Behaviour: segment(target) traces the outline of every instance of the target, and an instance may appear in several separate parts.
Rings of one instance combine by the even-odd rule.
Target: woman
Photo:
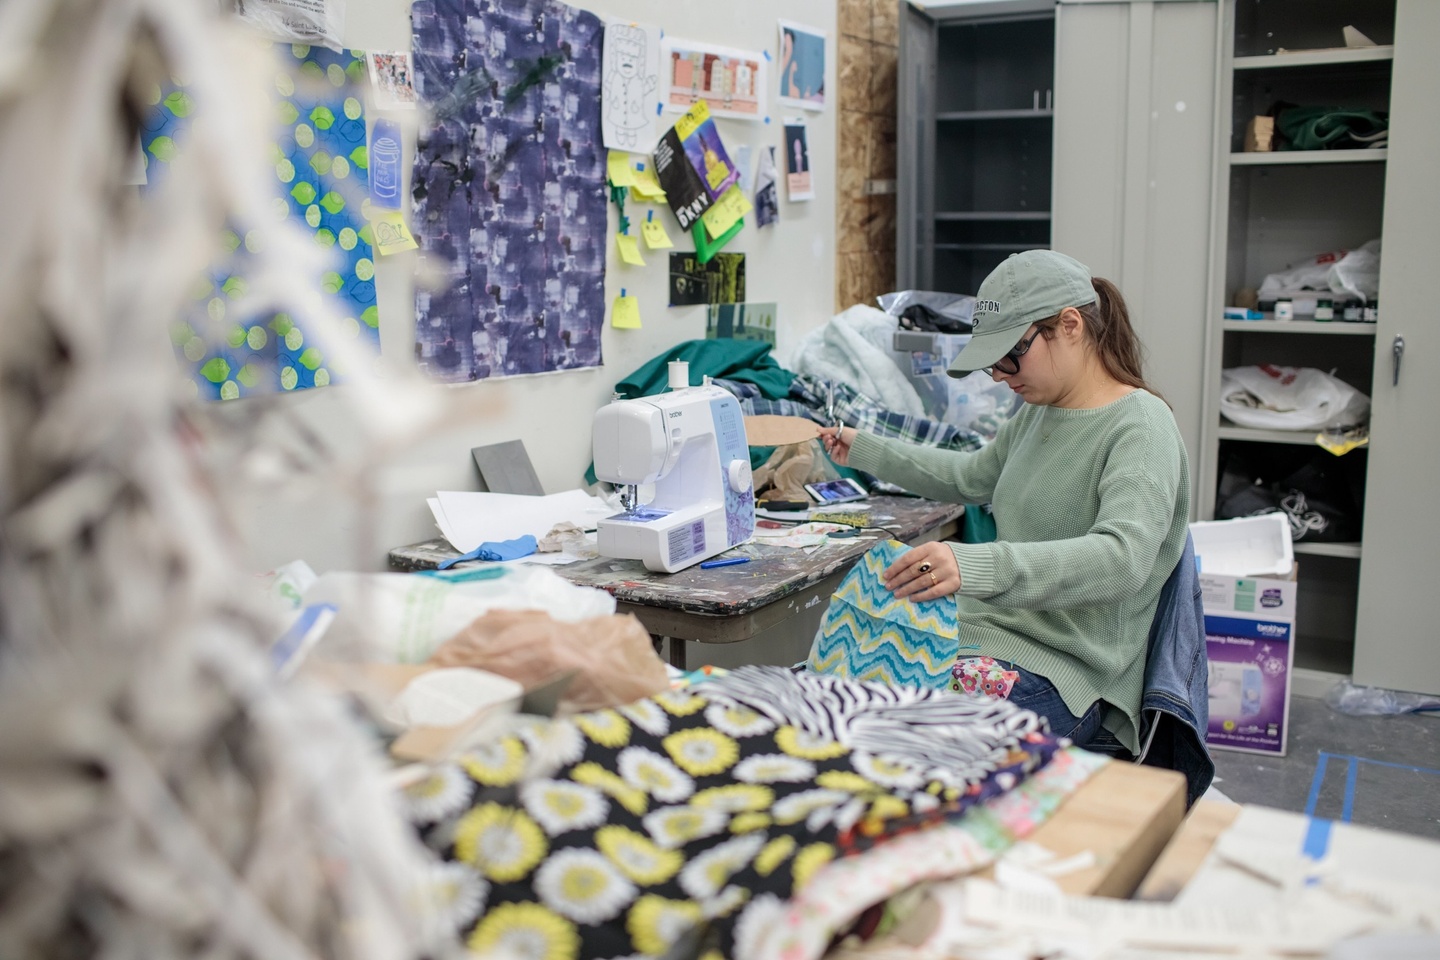
[[[1027,402],[986,448],[972,454],[943,450],[858,433],[854,428],[829,428],[821,433],[831,458],[933,499],[966,503],[992,502],[999,540],[987,544],[927,543],[911,550],[884,571],[885,585],[897,596],[921,601],[955,593],[959,623],[958,675],[993,673],[998,660],[1011,701],[1048,717],[1053,731],[1097,750],[1138,753],[1139,714],[1148,633],[1162,586],[1180,557],[1187,533],[1189,485],[1187,456],[1171,411],[1142,378],[1139,345],[1118,289],[1070,257],[1046,249],[1012,255],[985,279],[978,292],[972,338],[950,367],[952,377],[983,369],[1010,386]]]

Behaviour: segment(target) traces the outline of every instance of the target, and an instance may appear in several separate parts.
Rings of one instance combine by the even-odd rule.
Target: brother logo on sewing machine
[[[603,556],[641,560],[649,571],[676,572],[751,539],[755,527],[754,494],[742,414],[734,397],[717,386],[677,386],[670,392],[651,397],[613,401],[595,413],[593,449],[597,478],[620,487],[626,511],[598,522],[597,547]],[[654,484],[654,494],[647,503],[638,502],[643,487]],[[688,372],[672,370],[672,384],[686,384]]]

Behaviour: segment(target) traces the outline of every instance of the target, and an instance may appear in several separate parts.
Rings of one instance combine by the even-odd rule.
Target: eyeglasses
[[[997,370],[1004,375],[1012,375],[1019,372],[1020,358],[1027,353],[1036,338],[1041,335],[1044,329],[1038,329],[1029,338],[1022,340],[1004,356],[991,367],[984,368],[986,373],[992,373]]]

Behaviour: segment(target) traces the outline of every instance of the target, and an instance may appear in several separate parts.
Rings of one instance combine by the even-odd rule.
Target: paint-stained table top
[[[689,618],[745,618],[826,580],[838,580],[856,560],[885,536],[908,542],[951,535],[964,507],[917,498],[876,496],[856,507],[868,507],[875,528],[855,538],[832,538],[811,554],[799,549],[747,543],[719,556],[749,556],[749,563],[708,569],[693,566],[672,574],[648,572],[639,561],[601,557],[549,568],[571,582],[611,592],[622,605],[648,608],[646,613],[637,612],[652,632],[714,642],[730,642],[732,630],[676,630],[674,634],[652,622],[665,610]],[[390,567],[404,571],[430,569],[458,554],[442,537],[389,551]],[[766,624],[754,624],[742,630],[745,634]],[[715,635],[696,637],[697,632]]]

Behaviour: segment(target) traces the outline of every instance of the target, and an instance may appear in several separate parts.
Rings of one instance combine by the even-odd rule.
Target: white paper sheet
[[[528,534],[541,538],[557,523],[568,521],[584,529],[593,528],[599,520],[616,512],[610,506],[579,489],[543,496],[467,492],[440,491],[431,503],[432,512],[443,534],[458,551],[469,552],[487,541],[505,541]]]
[[[620,20],[608,20],[605,29],[602,66],[602,138],[606,149],[648,154],[654,149],[662,131],[659,120],[661,32],[659,26]]]

